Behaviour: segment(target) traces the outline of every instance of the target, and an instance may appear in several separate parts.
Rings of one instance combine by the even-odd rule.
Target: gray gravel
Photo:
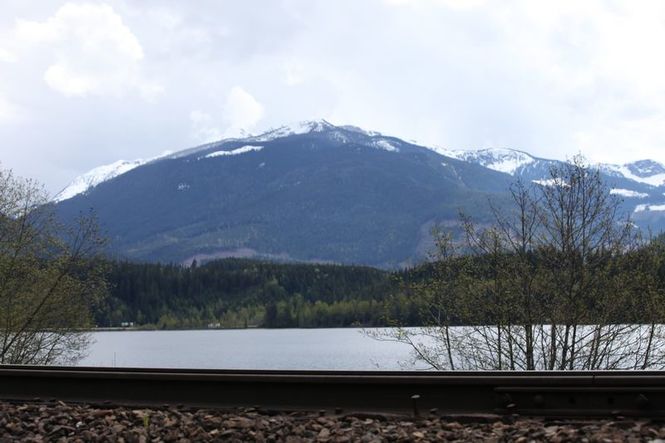
[[[175,408],[134,409],[127,407],[105,407],[57,402],[34,402],[30,403],[0,403],[0,442],[18,441],[33,442],[54,441],[61,442],[182,442],[215,441],[300,442],[304,441],[337,442],[473,441],[494,442],[569,441],[582,442],[665,441],[665,423],[645,420],[551,420],[520,418],[501,418],[492,416],[466,417],[440,417],[430,414],[426,417],[417,418],[363,414],[327,415],[325,411],[280,413],[252,409],[234,410],[218,410]]]

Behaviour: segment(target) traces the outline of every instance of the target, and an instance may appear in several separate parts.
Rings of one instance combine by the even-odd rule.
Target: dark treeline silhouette
[[[319,264],[284,264],[244,259],[226,259],[190,267],[172,264],[136,263],[124,261],[107,263],[110,294],[95,310],[95,322],[100,327],[118,327],[124,322],[132,322],[137,326],[155,328],[204,328],[210,326],[229,328],[257,327],[280,328],[290,327],[403,326],[420,326],[429,324],[431,315],[419,294],[414,294],[418,285],[437,278],[438,263],[427,263],[412,269],[390,272],[367,267]],[[469,269],[474,269],[473,278],[479,282],[490,279],[490,263],[495,257],[478,255],[451,258],[452,279],[469,278]],[[448,313],[450,325],[492,324],[498,321],[496,306],[489,304],[476,304]],[[644,306],[637,305],[616,311],[614,322],[640,323],[644,321]],[[634,267],[636,261],[642,260],[646,250],[640,249],[624,254],[625,269]],[[654,270],[661,284],[665,287],[665,267]],[[593,313],[593,306],[588,306],[589,315]],[[663,243],[660,237],[655,243]]]
[[[99,327],[116,327],[127,321],[139,326],[166,328],[232,327],[315,327],[376,326],[385,324],[386,313],[391,318],[398,318],[408,324],[418,324],[417,309],[409,306],[408,300],[396,294],[399,286],[391,273],[367,267],[320,264],[286,264],[240,259],[223,259],[199,266],[185,267],[179,265],[123,262],[108,263],[108,276],[110,295],[96,310],[95,320]]]

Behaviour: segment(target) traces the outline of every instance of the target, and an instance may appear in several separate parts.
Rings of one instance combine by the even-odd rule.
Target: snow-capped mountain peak
[[[652,160],[641,160],[630,163],[624,165],[628,170],[636,176],[646,178],[665,174],[665,166],[662,164]]]
[[[513,175],[517,172],[519,168],[535,162],[535,158],[524,152],[516,150],[503,148],[474,150],[453,150],[442,148],[435,148],[436,152],[446,156],[469,162],[475,163],[493,170]]]
[[[130,161],[120,160],[113,163],[97,167],[77,177],[53,198],[53,202],[57,203],[85,193],[101,183],[107,181],[154,160],[165,158],[177,159],[199,152],[206,151],[232,141],[262,142],[269,142],[281,138],[304,134],[327,132],[332,139],[346,143],[351,139],[346,135],[355,134],[367,139],[366,144],[374,148],[394,152],[399,152],[399,148],[395,146],[393,142],[383,138],[380,133],[372,131],[366,131],[353,126],[335,126],[324,119],[303,121],[281,126],[258,135],[239,138],[226,139],[173,153],[168,153],[149,159],[139,159]],[[263,146],[247,145],[231,150],[220,150],[208,153],[200,158],[210,158],[240,154],[263,149]]]
[[[599,165],[600,170],[612,176],[616,176],[626,178],[641,183],[647,184],[653,186],[661,186],[665,184],[665,166],[658,162],[651,160],[640,160],[635,162],[620,165],[608,164],[603,164]]]
[[[167,154],[147,160],[119,161],[96,168],[80,176],[74,180],[54,198],[54,202],[59,202],[87,192],[92,188],[149,162],[160,158],[177,159],[185,159],[196,154],[197,159],[218,159],[216,161],[228,161],[241,155],[254,155],[265,148],[269,152],[274,140],[306,134],[310,134],[324,143],[332,142],[332,146],[352,144],[359,150],[361,146],[398,154],[408,152],[412,149],[426,148],[425,146],[415,147],[395,137],[385,136],[380,133],[366,130],[353,126],[334,125],[325,120],[310,120],[282,126],[259,135],[242,138],[226,139],[171,154]],[[505,148],[472,150],[455,150],[435,147],[430,149],[442,155],[517,177],[524,180],[545,185],[547,181],[549,168],[558,161],[534,157],[523,151]],[[655,189],[665,185],[665,165],[652,160],[641,160],[621,165],[603,164],[597,165],[601,172],[618,181],[610,183],[612,189],[611,193],[627,199],[647,201],[657,194],[661,197],[653,204],[661,204],[663,191]]]
[[[53,202],[59,202],[83,193],[103,182],[125,173],[146,163],[148,161],[141,159],[130,161],[120,160],[110,164],[99,166],[76,178],[66,187],[53,198]]]
[[[69,199],[77,195],[86,193],[87,191],[103,182],[110,180],[118,176],[126,173],[138,167],[159,159],[178,156],[178,153],[174,154],[170,151],[166,151],[161,154],[152,158],[131,160],[132,161],[121,160],[108,164],[97,167],[77,177],[71,182],[61,191],[53,197],[52,201],[56,203]]]
[[[343,126],[339,126],[339,128],[344,130],[354,132],[363,135],[371,137],[383,135],[379,132],[375,131],[368,131],[356,126],[350,125],[341,125]]]
[[[241,139],[233,139],[237,141],[260,142],[269,142],[278,139],[297,135],[317,133],[325,134],[328,138],[344,144],[351,142],[355,142],[367,146],[391,152],[401,152],[394,138],[384,136],[380,133],[375,131],[367,131],[356,126],[346,125],[336,126],[327,121],[323,120],[316,120],[304,121],[279,127],[268,131],[262,134]]]
[[[262,142],[270,141],[275,139],[294,135],[307,134],[313,132],[322,132],[326,130],[335,128],[336,127],[323,119],[321,120],[317,120],[303,121],[282,126],[268,131],[257,136],[249,137],[248,140]]]

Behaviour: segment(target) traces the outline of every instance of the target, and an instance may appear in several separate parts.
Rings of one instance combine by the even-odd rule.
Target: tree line
[[[513,252],[497,250],[474,254],[446,251],[454,247],[450,235],[438,235],[438,259],[411,269],[390,272],[362,266],[278,263],[245,259],[224,259],[190,267],[173,264],[139,263],[121,261],[105,263],[109,294],[94,309],[94,322],[99,327],[117,327],[130,322],[139,327],[172,329],[217,327],[228,328],[263,327],[269,328],[364,327],[396,326],[401,327],[442,325],[448,327],[526,322],[541,323],[550,321],[555,308],[543,288],[535,289],[545,265],[544,257],[532,251],[521,257]],[[636,281],[649,288],[639,290],[637,296],[624,290],[623,295],[580,297],[576,300],[580,322],[586,324],[597,322],[628,323],[665,322],[665,304],[654,298],[654,288],[665,288],[665,249],[660,238],[632,250],[623,251],[613,259],[611,272],[615,280],[628,273],[642,273]],[[535,286],[529,299],[519,299],[515,286],[519,283],[521,288]],[[530,282],[515,279],[516,272],[528,264]]]
[[[367,267],[320,264],[288,264],[242,259],[224,259],[190,267],[172,264],[138,263],[124,261],[107,263],[107,280],[109,284],[109,295],[95,311],[95,323],[101,327],[113,327],[130,322],[144,327],[165,328],[204,328],[209,326],[231,328],[254,327],[318,327],[375,326],[384,324],[388,301],[398,288],[393,275],[385,271]],[[417,322],[416,318],[410,319],[398,312],[399,317],[408,323]]]

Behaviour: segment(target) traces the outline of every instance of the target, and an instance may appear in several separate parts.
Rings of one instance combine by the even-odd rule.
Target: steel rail
[[[316,410],[424,414],[433,409],[442,414],[513,414],[543,416],[632,416],[665,417],[665,372],[650,371],[474,372],[423,372],[227,370],[8,366],[0,366],[0,400],[52,399],[98,404],[149,405],[181,405],[218,408],[259,407],[268,410]]]

